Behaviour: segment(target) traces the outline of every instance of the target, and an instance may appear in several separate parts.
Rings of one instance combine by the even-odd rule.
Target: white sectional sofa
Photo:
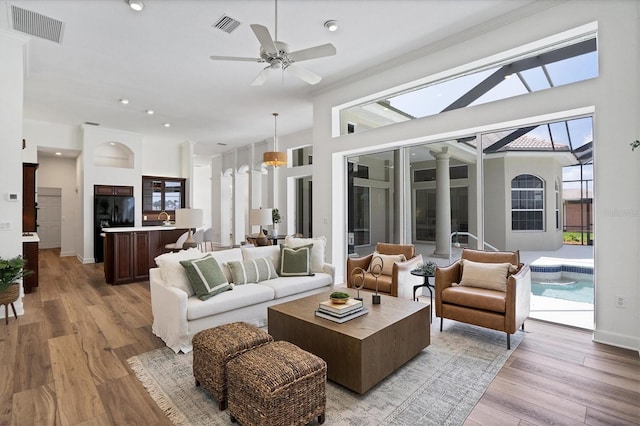
[[[320,263],[316,262],[314,274],[310,276],[280,276],[276,278],[249,284],[234,285],[232,291],[225,291],[206,300],[200,300],[196,295],[190,296],[185,287],[186,273],[178,260],[199,258],[209,254],[215,258],[229,282],[234,282],[228,266],[228,262],[269,257],[278,271],[280,262],[280,246],[246,247],[206,253],[202,253],[195,249],[172,254],[165,254],[155,260],[160,267],[150,269],[150,287],[153,317],[152,331],[177,353],[181,351],[188,354],[192,349],[192,336],[199,331],[226,323],[237,321],[243,321],[259,326],[267,325],[267,307],[276,304],[318,293],[332,291],[334,284],[335,267],[324,262],[324,245],[322,245],[322,258]]]

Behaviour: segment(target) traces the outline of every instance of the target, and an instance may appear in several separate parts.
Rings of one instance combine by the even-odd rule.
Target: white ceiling
[[[28,74],[25,81],[24,115],[26,119],[75,125],[94,121],[105,127],[125,130],[151,136],[196,142],[196,154],[208,155],[269,138],[273,135],[273,112],[279,112],[278,133],[284,135],[310,128],[312,124],[312,97],[314,93],[355,74],[368,72],[380,64],[523,6],[531,0],[278,0],[278,38],[288,43],[291,51],[326,43],[335,44],[337,56],[308,61],[301,64],[324,78],[318,85],[310,86],[291,76],[272,76],[263,86],[251,88],[250,84],[265,64],[246,62],[213,62],[209,55],[257,57],[259,45],[248,24],[264,24],[274,36],[274,0],[143,0],[146,6],[142,12],[133,12],[124,0],[1,0],[0,28],[10,28],[9,5],[14,5],[64,22],[65,28],[61,44],[33,37],[28,49]],[[241,24],[231,35],[214,28],[212,24],[224,14],[239,20]],[[322,25],[329,19],[338,20],[340,29],[331,34]],[[129,99],[129,105],[119,104],[120,97]],[[155,110],[153,117],[145,114],[146,108]],[[162,127],[165,122],[172,123],[170,128]]]

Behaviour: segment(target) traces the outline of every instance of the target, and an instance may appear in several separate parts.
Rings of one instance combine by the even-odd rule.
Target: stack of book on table
[[[338,304],[334,303],[330,300],[320,302],[318,309],[315,311],[315,315],[338,323],[342,323],[363,315],[367,313],[367,309],[363,306],[363,302],[360,300],[352,299],[348,299],[346,303],[342,304]]]

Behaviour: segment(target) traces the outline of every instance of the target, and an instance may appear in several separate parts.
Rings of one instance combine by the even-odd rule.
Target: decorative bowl
[[[345,304],[351,297],[349,293],[341,292],[334,292],[330,294],[330,299],[332,303],[337,304]]]

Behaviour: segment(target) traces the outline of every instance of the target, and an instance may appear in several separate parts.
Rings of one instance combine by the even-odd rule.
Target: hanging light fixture
[[[287,165],[287,152],[278,152],[277,126],[277,121],[278,113],[273,113],[274,119],[274,151],[270,151],[264,152],[263,157],[263,163],[269,166],[278,167]]]

